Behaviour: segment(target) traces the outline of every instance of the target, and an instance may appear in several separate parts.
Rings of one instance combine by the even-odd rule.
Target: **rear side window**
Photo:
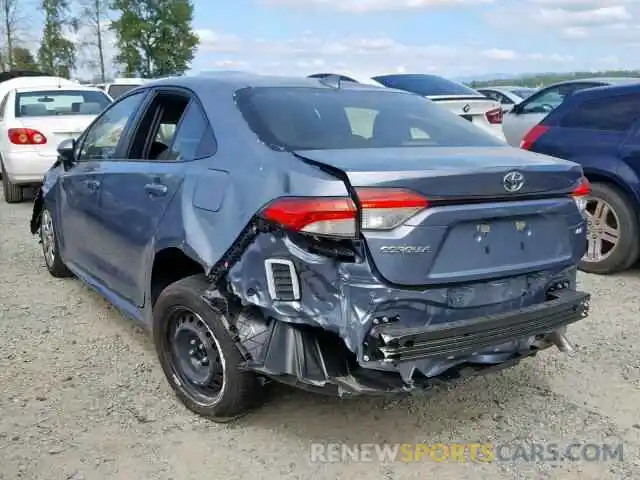
[[[300,87],[259,87],[240,90],[236,95],[237,104],[249,126],[265,144],[280,150],[318,150],[441,146],[450,147],[477,146],[502,146],[506,145],[467,121],[428,100],[415,95],[385,90],[336,89]]]
[[[40,91],[17,93],[15,103],[15,113],[16,117],[37,117],[67,115],[97,115],[112,102],[109,97],[102,92],[89,90],[51,90],[49,91]]]
[[[396,75],[388,75],[373,77],[374,80],[387,87],[406,91],[424,96],[438,96],[453,95],[458,96],[462,95],[467,96],[480,96],[478,92],[464,85],[436,75],[406,74],[398,74]]]
[[[563,116],[559,122],[561,127],[577,128],[584,129],[610,131],[627,131],[635,121],[640,118],[640,94],[629,94],[603,98],[587,101],[579,105],[572,109]]]
[[[206,116],[199,105],[196,101],[191,101],[185,112],[174,138],[170,153],[168,155],[169,159],[186,161],[211,156],[215,153],[215,141],[212,130]]]

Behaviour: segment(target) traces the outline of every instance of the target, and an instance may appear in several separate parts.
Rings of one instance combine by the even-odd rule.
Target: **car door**
[[[60,220],[61,230],[64,234],[61,243],[62,254],[69,266],[91,277],[93,281],[103,282],[104,261],[98,253],[105,246],[104,242],[108,240],[101,231],[99,200],[100,176],[100,165],[116,156],[120,155],[123,147],[123,133],[132,120],[145,97],[145,93],[141,92],[113,103],[93,122],[81,136],[78,141],[74,165],[65,171],[60,180],[61,195],[60,210]]]
[[[197,157],[196,150],[209,126],[201,104],[190,92],[180,89],[156,89],[131,136],[126,158],[106,162],[100,166],[101,185],[100,190],[100,230],[109,240],[107,248],[101,249],[100,254],[109,265],[109,271],[105,272],[109,288],[133,305],[141,307],[144,303],[147,277],[147,262],[152,256],[155,249],[154,237],[163,216],[173,198],[180,189],[187,166]]]
[[[593,82],[573,82],[563,84],[553,85],[541,90],[517,105],[503,117],[502,129],[508,143],[513,146],[518,147],[524,136],[553,110],[560,105],[566,96],[578,90],[603,85],[603,83]]]

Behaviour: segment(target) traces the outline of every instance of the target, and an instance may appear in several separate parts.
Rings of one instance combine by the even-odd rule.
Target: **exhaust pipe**
[[[556,331],[550,334],[549,334],[547,338],[556,345],[557,348],[562,352],[566,353],[570,353],[574,352],[574,348],[564,334],[559,331]]]

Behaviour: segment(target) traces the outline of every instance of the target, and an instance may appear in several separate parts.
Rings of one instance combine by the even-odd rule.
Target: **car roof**
[[[587,100],[618,95],[631,94],[635,93],[640,95],[640,83],[625,83],[627,84],[606,85],[579,90],[568,97],[576,101],[583,101]]]
[[[71,84],[64,84],[60,85],[54,84],[49,84],[45,85],[38,85],[18,87],[14,91],[21,93],[27,92],[50,91],[92,91],[96,91],[101,93],[105,93],[104,91],[96,87],[78,84],[77,85]]]
[[[262,75],[250,72],[226,71],[209,72],[191,76],[172,77],[154,80],[145,83],[143,87],[166,86],[177,86],[191,89],[197,92],[213,87],[222,88],[234,91],[249,87],[285,87],[294,88],[298,87],[321,88],[334,88],[327,84],[326,80],[314,78],[289,76]],[[345,81],[340,83],[340,89],[380,91],[388,89],[372,85]]]
[[[580,78],[568,80],[563,81],[548,85],[542,88],[554,87],[553,86],[572,84],[574,83],[595,82],[599,82],[612,85],[623,84],[635,83],[640,82],[640,78],[636,77],[588,77],[584,78]]]
[[[477,90],[487,90],[506,91],[519,90],[523,89],[530,90],[536,90],[536,87],[523,86],[511,85],[501,85],[499,86],[488,86],[478,87]]]

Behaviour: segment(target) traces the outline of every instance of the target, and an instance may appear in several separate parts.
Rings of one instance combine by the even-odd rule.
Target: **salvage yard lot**
[[[16,205],[0,204],[0,480],[116,479],[271,479],[275,478],[326,479],[524,478],[599,479],[640,478],[640,270],[613,277],[580,276],[581,288],[593,293],[592,315],[569,330],[568,338],[578,346],[571,359],[553,348],[503,373],[471,379],[453,388],[436,391],[428,397],[340,400],[277,387],[271,388],[266,407],[231,425],[217,425],[190,414],[173,396],[156,361],[152,343],[144,333],[76,280],[54,280],[46,271],[38,243],[27,231],[32,206],[28,202]],[[427,461],[406,464],[348,463],[317,464],[309,462],[310,442],[383,443],[413,443],[490,442],[507,444],[555,442],[564,446],[572,442],[624,444],[624,461],[541,464],[521,462],[483,465]]]

